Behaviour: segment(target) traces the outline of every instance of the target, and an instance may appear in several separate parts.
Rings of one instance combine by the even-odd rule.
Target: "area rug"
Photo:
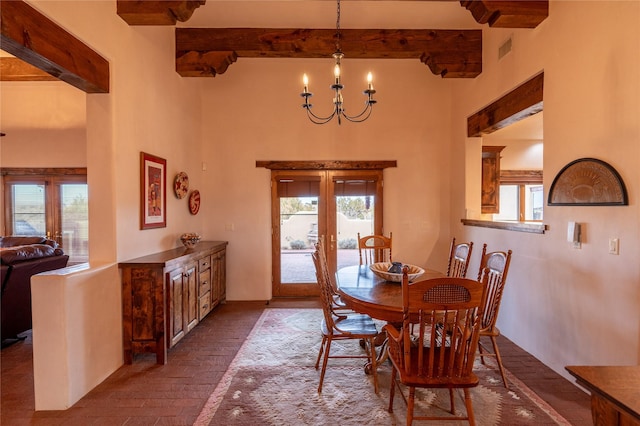
[[[378,374],[380,389],[376,396],[373,386],[373,377],[364,373],[363,361],[358,359],[330,359],[321,394],[317,392],[320,372],[314,368],[321,340],[320,329],[322,311],[318,309],[266,309],[195,421],[196,426],[216,425],[405,425],[406,408],[401,396],[396,392],[393,414],[388,412],[389,390],[391,366],[387,361],[379,367]],[[571,425],[507,370],[511,390],[507,391],[503,385],[497,368],[489,364],[485,366],[476,361],[476,373],[480,379],[480,385],[471,391],[477,425]],[[429,413],[433,415],[447,415],[449,404],[449,394],[447,390],[418,389],[416,396],[416,413]],[[332,353],[361,351],[356,340],[332,343]],[[456,408],[458,416],[466,414],[461,392],[456,397]],[[469,424],[461,420],[446,423],[453,426]]]

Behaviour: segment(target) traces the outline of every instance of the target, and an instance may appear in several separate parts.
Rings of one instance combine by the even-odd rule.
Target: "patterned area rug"
[[[266,309],[200,414],[194,425],[326,425],[330,424],[349,425],[405,425],[406,406],[397,391],[394,406],[394,413],[387,413],[391,366],[386,361],[378,370],[380,389],[378,396],[373,391],[373,377],[365,374],[362,359],[329,359],[322,393],[318,394],[319,371],[314,368],[321,340],[319,327],[323,313],[318,309]],[[476,372],[480,379],[480,386],[471,389],[477,425],[566,425],[570,424],[514,376],[507,372],[511,390],[507,391],[502,384],[498,370],[490,364],[484,366],[477,361]],[[416,396],[416,413],[431,413],[435,415],[445,415],[449,407],[449,394],[447,390],[419,389]],[[342,350],[351,353],[360,350],[357,340],[332,343],[332,355]],[[457,413],[466,413],[461,390],[455,400]],[[467,421],[446,422],[452,425],[467,425]]]

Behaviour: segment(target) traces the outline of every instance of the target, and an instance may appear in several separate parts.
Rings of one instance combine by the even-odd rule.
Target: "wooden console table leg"
[[[166,335],[162,334],[156,342],[156,361],[158,365],[163,365],[167,364],[168,354]]]

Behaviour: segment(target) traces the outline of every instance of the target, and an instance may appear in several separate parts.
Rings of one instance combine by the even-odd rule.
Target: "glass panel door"
[[[11,218],[10,216],[11,227],[10,234],[24,236],[42,236],[46,235],[46,196],[44,183],[17,183],[11,186]]]
[[[273,171],[272,178],[273,269],[272,275],[274,296],[310,296],[319,294],[311,253],[314,251],[314,244],[326,228],[326,195],[325,172],[319,171]]]
[[[59,243],[70,257],[69,263],[79,263],[88,262],[88,186],[85,184],[59,184],[60,216],[60,222],[57,228],[59,230],[55,236]]]
[[[382,171],[272,171],[272,214],[273,236],[272,248],[273,264],[273,296],[310,296],[319,294],[311,253],[318,238],[325,238],[328,266],[333,273],[339,267],[358,264],[357,233],[364,235],[382,232]]]
[[[86,175],[18,176],[13,175],[4,177],[5,197],[5,202],[8,212],[5,218],[5,231],[6,235],[39,236],[45,236],[55,240],[70,257],[69,264],[88,262],[88,187],[86,183]]]
[[[328,229],[334,229],[335,233],[330,233],[330,239],[335,235],[335,246],[328,245],[328,261],[332,270],[336,270],[346,266],[359,264],[359,256],[357,240],[359,232],[361,237],[373,234],[382,234],[382,171],[364,171],[355,173],[351,171],[332,171],[330,193],[332,193],[330,209],[334,214],[329,216],[334,220],[328,225]]]

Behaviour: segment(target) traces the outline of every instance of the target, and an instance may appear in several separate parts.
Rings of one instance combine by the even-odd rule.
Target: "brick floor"
[[[224,373],[258,318],[267,305],[263,302],[229,302],[218,307],[176,346],[169,351],[169,364],[162,366],[157,365],[152,354],[137,355],[132,365],[124,365],[69,409],[62,411],[34,411],[32,343],[30,338],[1,350],[1,425],[31,425],[191,425]],[[561,414],[575,425],[592,425],[589,396],[571,383],[545,366],[506,338],[500,338],[499,342],[505,366],[522,381],[534,390]],[[270,302],[269,307],[319,307],[317,299],[283,299]]]

